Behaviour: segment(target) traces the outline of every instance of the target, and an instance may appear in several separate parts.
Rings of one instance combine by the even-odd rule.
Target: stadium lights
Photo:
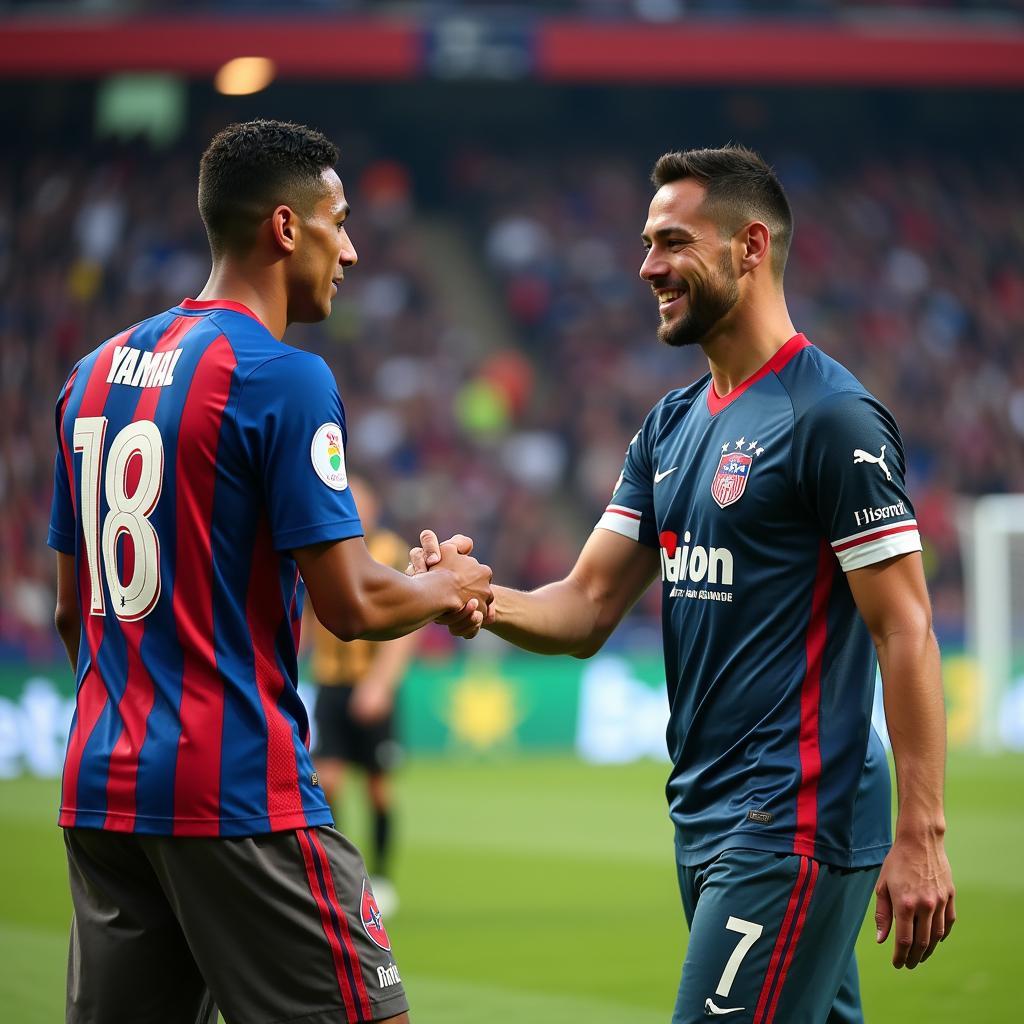
[[[273,81],[276,71],[273,61],[265,57],[250,56],[235,58],[224,64],[217,72],[214,79],[215,88],[224,95],[249,95],[263,90]]]

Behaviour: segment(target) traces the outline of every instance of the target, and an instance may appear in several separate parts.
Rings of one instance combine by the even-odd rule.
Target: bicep
[[[342,540],[317,543],[294,549],[291,553],[300,571],[315,615],[323,625],[337,635],[358,609],[367,584],[372,582],[372,577],[384,568],[372,559],[362,536]]]
[[[653,580],[657,572],[659,558],[657,550],[612,531],[598,527],[591,533],[570,575],[570,580],[578,586],[598,611],[602,622],[613,628],[640,597]]]
[[[928,632],[931,628],[931,613],[922,560],[920,552],[911,552],[880,561],[848,572],[846,577],[858,609],[876,643],[895,632],[921,631]]]

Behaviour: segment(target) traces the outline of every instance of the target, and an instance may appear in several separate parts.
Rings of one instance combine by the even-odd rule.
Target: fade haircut
[[[324,193],[323,171],[334,167],[339,157],[337,147],[318,131],[305,126],[287,122],[261,119],[227,126],[214,137],[204,153],[200,163],[198,203],[214,258],[227,251],[243,252],[251,246],[258,226],[280,204],[288,205],[301,215],[308,215]]]
[[[774,170],[758,153],[740,145],[730,144],[720,148],[707,148],[670,152],[661,156],[654,165],[651,180],[658,187],[684,179],[694,179],[706,188],[704,211],[717,223],[725,236],[729,237],[745,224],[755,220],[764,223],[769,229],[771,237],[771,266],[775,277],[782,278],[793,233],[792,212],[783,188]]]

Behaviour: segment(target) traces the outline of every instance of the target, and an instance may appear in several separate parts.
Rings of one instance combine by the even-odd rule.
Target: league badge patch
[[[363,882],[360,906],[360,914],[363,927],[371,941],[380,948],[390,952],[391,948],[390,941],[383,923],[381,913],[367,879],[364,878]]]
[[[743,495],[754,458],[761,455],[764,450],[756,440],[748,443],[744,436],[733,443],[726,442],[722,447],[722,454],[711,485],[711,493],[719,507],[724,508],[738,501]],[[731,447],[735,448],[732,452],[728,451]]]
[[[347,478],[342,443],[342,434],[340,426],[334,423],[324,423],[315,433],[311,444],[310,455],[314,470],[323,482],[333,489],[339,491],[345,490],[347,486]]]

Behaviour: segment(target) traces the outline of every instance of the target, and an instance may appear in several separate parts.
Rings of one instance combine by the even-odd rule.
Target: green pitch
[[[597,768],[555,757],[492,761],[415,761],[400,777],[401,812],[397,877],[403,907],[389,927],[417,1024],[521,1023],[668,1024],[686,939],[674,878],[671,837],[661,793],[665,767],[652,764]],[[983,758],[959,754],[951,759],[948,785],[949,847],[958,886],[958,923],[952,938],[929,963],[912,973],[892,970],[887,953],[874,946],[869,920],[859,950],[866,1009],[871,1024],[916,1020],[932,1024],[1018,1020],[1020,963],[1018,924],[1024,917],[1024,798],[1024,757]],[[37,781],[0,782],[0,1007],[11,1024],[48,1024],[61,1019],[69,906],[60,832],[53,826],[56,785]],[[361,808],[354,805],[345,820],[357,841],[365,833]]]

